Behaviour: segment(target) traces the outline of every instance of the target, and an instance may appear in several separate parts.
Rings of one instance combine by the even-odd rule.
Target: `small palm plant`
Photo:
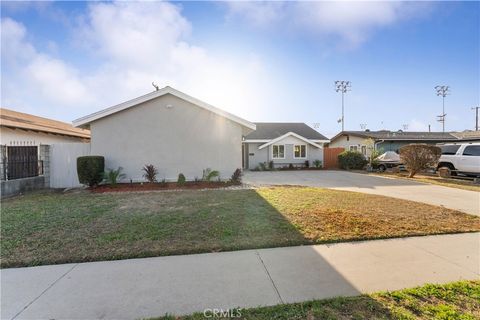
[[[116,185],[119,179],[122,179],[126,177],[126,175],[120,172],[124,169],[121,167],[117,167],[119,168],[115,170],[113,169],[107,169],[109,170],[104,173],[104,178],[107,183],[111,185]]]
[[[210,168],[207,168],[203,170],[203,176],[202,180],[208,182],[212,181],[213,178],[218,177],[219,177],[219,171],[215,170],[211,170]]]
[[[156,177],[158,173],[158,171],[155,167],[154,165],[150,164],[149,165],[145,165],[142,169],[144,172],[143,176],[148,182],[153,183],[157,181]]]
[[[320,168],[322,165],[322,161],[317,159],[318,160],[314,160],[313,163],[314,167],[315,165],[315,168]]]

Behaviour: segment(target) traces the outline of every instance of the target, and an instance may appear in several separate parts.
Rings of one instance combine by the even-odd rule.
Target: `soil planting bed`
[[[234,183],[228,182],[212,182],[200,181],[196,182],[187,182],[181,186],[175,182],[155,183],[119,183],[115,185],[102,185],[95,187],[89,189],[94,193],[117,192],[144,191],[157,190],[170,190],[187,189],[191,190],[200,189],[210,189],[223,188],[235,185]]]

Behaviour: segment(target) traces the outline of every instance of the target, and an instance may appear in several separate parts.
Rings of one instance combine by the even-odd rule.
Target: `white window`
[[[350,145],[349,150],[350,151],[356,151],[354,152],[358,151],[358,146],[356,145]]]
[[[295,145],[294,148],[294,158],[298,159],[299,158],[306,158],[306,145]]]
[[[285,147],[284,145],[273,145],[272,148],[272,158],[275,159],[284,159],[285,157],[284,151]]]

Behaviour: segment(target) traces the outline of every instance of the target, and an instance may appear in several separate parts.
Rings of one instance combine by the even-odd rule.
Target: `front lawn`
[[[50,193],[32,194],[2,201],[1,232],[1,266],[6,267],[130,258],[296,245],[341,241],[459,232],[480,231],[480,218],[444,208],[403,200],[373,195],[316,188],[290,187],[233,190],[198,190],[128,193],[115,193],[95,194],[87,192],[73,193]]]
[[[436,285],[430,284],[415,288],[354,297],[326,299],[307,302],[249,309],[236,309],[230,312],[241,316],[235,319],[263,320],[268,319],[286,320],[299,319],[313,320],[318,319],[332,320],[337,319],[392,319],[404,320],[413,319],[454,319],[471,320],[480,319],[480,281],[461,281],[443,285]],[[182,317],[164,316],[156,320],[198,320],[207,319],[202,312]],[[228,319],[221,317],[215,317],[219,319]]]

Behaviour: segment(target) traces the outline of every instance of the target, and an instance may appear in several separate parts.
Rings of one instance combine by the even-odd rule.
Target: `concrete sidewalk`
[[[294,302],[338,296],[357,295],[361,293],[410,287],[430,282],[442,283],[464,279],[480,279],[479,254],[480,233],[421,237],[323,245],[266,249],[102,262],[33,267],[1,270],[1,319],[129,319],[158,316],[166,314],[186,314],[210,308],[250,307]]]

